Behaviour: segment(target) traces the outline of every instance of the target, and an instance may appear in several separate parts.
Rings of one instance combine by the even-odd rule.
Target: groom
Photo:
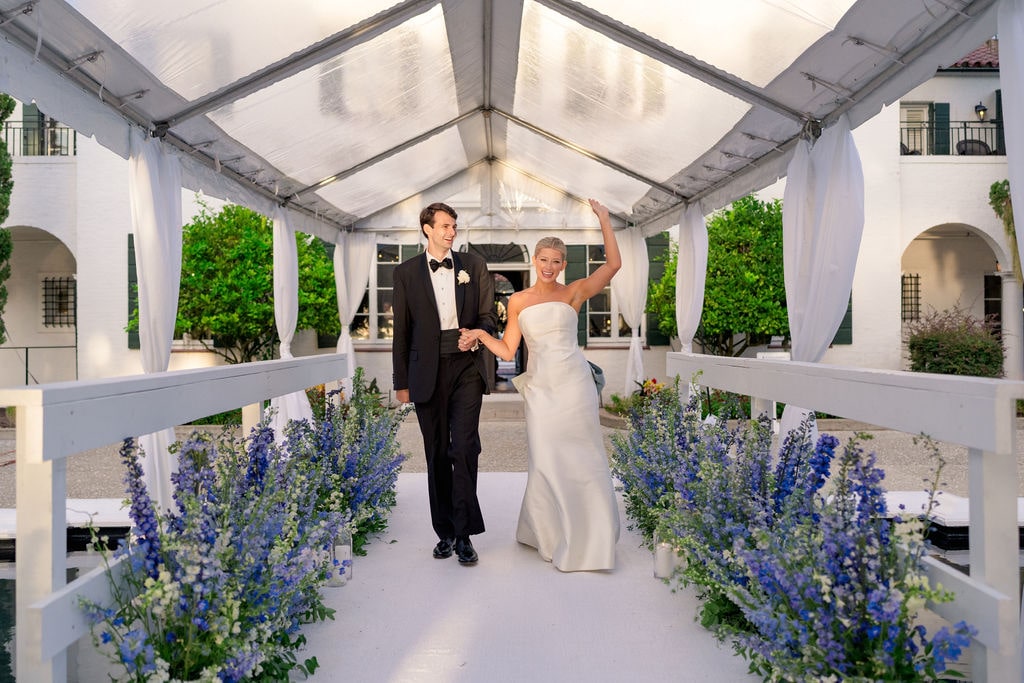
[[[478,429],[482,398],[493,387],[494,357],[480,345],[471,349],[460,347],[460,327],[484,329],[494,335],[497,319],[494,309],[494,284],[484,260],[472,254],[451,251],[457,230],[457,212],[444,203],[434,203],[422,210],[420,217],[421,230],[427,241],[426,252],[402,263],[394,269],[393,309],[394,313],[393,378],[397,401],[404,403],[413,402],[424,444],[432,526],[439,539],[432,556],[442,560],[456,554],[461,565],[474,565],[479,558],[469,537],[485,530],[476,491],[478,462],[481,446]]]

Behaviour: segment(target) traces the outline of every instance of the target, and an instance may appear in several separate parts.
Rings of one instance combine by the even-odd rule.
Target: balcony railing
[[[927,122],[917,123],[900,123],[900,149],[902,155],[1005,155],[1005,141],[1001,121],[951,121],[946,125]]]
[[[9,122],[4,124],[3,135],[9,154],[13,157],[46,156],[72,156],[77,154],[77,140],[76,131],[69,127],[57,124],[47,123],[43,125],[37,125]]]

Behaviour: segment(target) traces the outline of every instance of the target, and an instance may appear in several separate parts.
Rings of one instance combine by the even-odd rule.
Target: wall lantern
[[[977,117],[979,121],[984,121],[987,113],[987,108],[983,103],[979,102],[974,109]]]

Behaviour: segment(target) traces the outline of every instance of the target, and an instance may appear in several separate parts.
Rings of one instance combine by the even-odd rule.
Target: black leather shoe
[[[433,557],[436,559],[445,559],[452,556],[455,540],[450,538],[445,539],[441,539],[436,545],[433,550]]]
[[[475,565],[478,560],[478,555],[468,537],[458,537],[455,542],[455,552],[458,557],[458,562],[462,565]]]

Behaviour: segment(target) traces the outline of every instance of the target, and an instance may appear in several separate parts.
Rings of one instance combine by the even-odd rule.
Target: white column
[[[1024,333],[1024,306],[1021,284],[1012,272],[1000,272],[1001,280],[1001,318],[1002,336],[1004,347],[1004,376],[1008,379],[1019,380],[1024,379],[1024,345],[1022,345],[1022,335]]]

